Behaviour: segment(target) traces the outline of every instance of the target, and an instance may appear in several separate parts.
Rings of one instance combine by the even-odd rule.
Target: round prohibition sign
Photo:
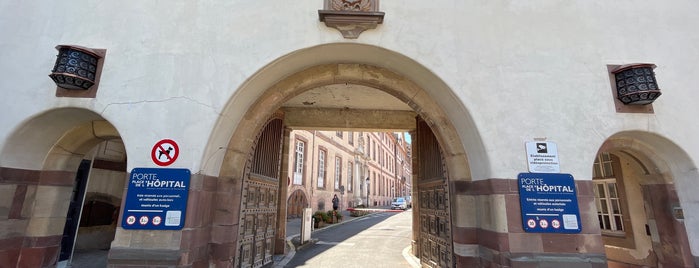
[[[162,221],[162,219],[160,216],[156,216],[152,218],[152,224],[157,226],[158,224],[159,226]]]
[[[179,154],[179,148],[176,142],[170,139],[163,139],[156,143],[154,147],[152,148],[151,157],[153,161],[156,165],[163,166],[167,166],[172,164],[177,158]]]
[[[560,221],[556,219],[555,219],[551,221],[551,226],[556,229],[559,229],[561,226]]]
[[[129,225],[133,225],[136,221],[136,220],[135,216],[128,216],[127,219],[127,224]]]
[[[534,219],[529,219],[527,222],[528,227],[530,228],[534,228],[536,227],[536,223]]]

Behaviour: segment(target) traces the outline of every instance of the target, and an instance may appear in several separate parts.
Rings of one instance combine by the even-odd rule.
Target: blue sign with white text
[[[191,173],[188,169],[154,168],[134,168],[130,173],[126,200],[122,218],[122,228],[127,229],[172,230],[179,230],[183,228],[184,224]]]
[[[523,227],[526,232],[551,233],[577,233],[581,232],[580,216],[574,179],[572,175],[568,174],[552,173],[519,173],[518,178]]]

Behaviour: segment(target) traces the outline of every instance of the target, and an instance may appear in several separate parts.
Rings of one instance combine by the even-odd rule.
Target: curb
[[[422,267],[420,263],[420,259],[415,256],[409,253],[412,249],[412,245],[407,247],[402,251],[402,254],[403,256],[410,265],[411,267],[418,268]]]

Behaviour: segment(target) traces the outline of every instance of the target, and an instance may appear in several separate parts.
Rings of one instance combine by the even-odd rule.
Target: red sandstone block
[[[510,250],[508,234],[506,233],[499,233],[482,229],[478,229],[478,244],[482,245],[496,251],[505,252]]]
[[[453,225],[453,240],[455,243],[466,244],[477,244],[478,242],[478,229],[476,228],[458,227],[454,227]]]
[[[14,237],[12,238],[0,239],[0,252],[3,252],[7,250],[19,250],[19,249],[23,244],[24,237]]]
[[[520,196],[513,194],[505,195],[506,212],[507,216],[508,230],[511,233],[524,233],[522,225],[522,221],[520,199],[519,201]]]
[[[458,256],[459,255],[455,256],[456,267],[480,267],[480,258],[476,257],[470,257]]]
[[[25,248],[21,250],[21,251],[17,265],[17,267],[44,267],[43,263],[44,259],[44,255],[46,252],[45,248]]]
[[[238,217],[239,213],[234,213],[230,211],[215,210],[213,220],[213,225],[232,225],[237,224],[238,220],[239,221]]]
[[[47,247],[45,250],[44,254],[43,265],[41,266],[47,267],[51,267],[55,266],[58,260],[59,255],[60,251],[60,247],[59,246],[56,246],[52,247]]]
[[[231,228],[231,226],[214,226],[212,229],[212,242],[217,243],[235,243],[237,228]]]
[[[214,260],[226,260],[230,259],[234,257],[236,252],[236,243],[234,242],[235,243],[219,244],[211,244],[212,258]]]
[[[15,267],[18,261],[20,250],[21,249],[18,248],[14,249],[0,250],[0,264],[3,266],[11,267]]]

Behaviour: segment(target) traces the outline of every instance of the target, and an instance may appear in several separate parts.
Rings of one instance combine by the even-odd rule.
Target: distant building
[[[388,206],[394,197],[411,195],[411,175],[410,146],[403,137],[407,133],[335,131],[318,131],[296,130],[291,132],[289,148],[289,165],[287,217],[300,217],[303,208],[309,207],[316,211],[332,210],[331,201],[336,194],[340,199],[340,209],[359,206]]]

